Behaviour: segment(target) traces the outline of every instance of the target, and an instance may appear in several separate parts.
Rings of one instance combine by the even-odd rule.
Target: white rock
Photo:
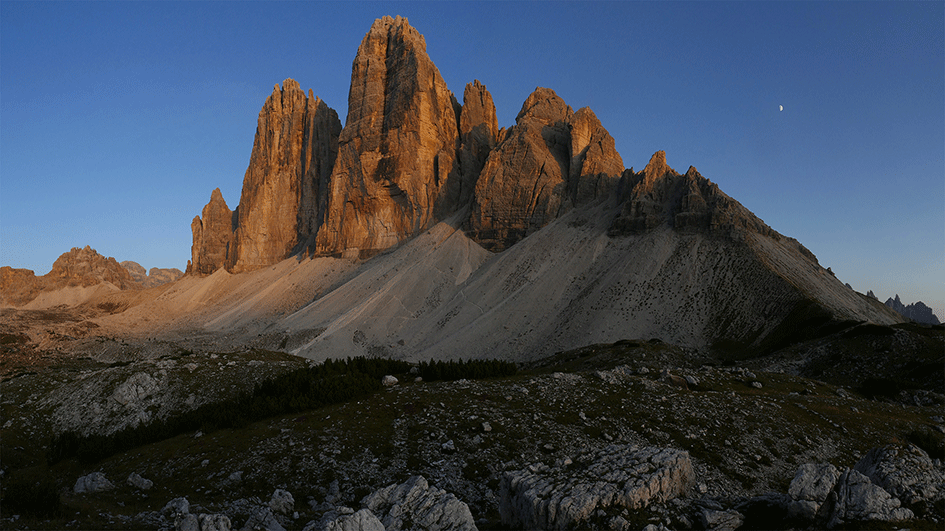
[[[176,515],[174,519],[174,527],[175,531],[201,531],[198,517],[195,515],[185,513]]]
[[[200,526],[200,531],[231,531],[232,527],[232,522],[225,514],[200,514],[198,518]]]
[[[140,476],[139,474],[135,473],[131,473],[128,477],[126,481],[128,485],[135,487],[141,490],[148,490],[153,487],[153,482]]]
[[[362,499],[362,504],[379,517],[386,531],[394,531],[409,529],[421,529],[429,531],[473,531],[477,529],[469,507],[454,495],[430,486],[422,476],[413,476],[404,483],[399,485],[394,484],[373,493]]]
[[[262,507],[255,510],[241,529],[241,531],[286,531],[284,527],[279,523],[272,511],[269,507]]]
[[[291,493],[282,489],[276,489],[273,494],[269,503],[269,508],[275,513],[286,515],[288,515],[292,513],[294,509],[294,499]]]
[[[73,489],[76,494],[83,493],[95,493],[110,490],[115,488],[102,472],[93,472],[91,474],[78,478]]]
[[[381,383],[385,386],[393,386],[398,384],[398,382],[399,382],[397,378],[391,375],[388,375],[384,376]]]
[[[892,496],[880,487],[870,482],[869,478],[855,470],[847,469],[841,475],[828,501],[829,506],[827,527],[832,528],[845,523],[874,520],[883,521],[900,521],[914,518],[912,511],[900,507],[900,500]]]
[[[161,513],[168,516],[174,516],[180,514],[188,514],[190,506],[188,500],[184,497],[180,497],[173,499],[166,504],[162,510]]]
[[[304,527],[302,531],[385,531],[384,524],[368,509],[361,509],[355,513],[346,515],[338,515],[334,511],[327,514],[319,522],[312,522]]]
[[[893,496],[923,514],[929,512],[934,505],[941,502],[945,496],[945,475],[941,469],[935,465],[926,452],[912,444],[903,446],[890,446],[872,449],[855,465],[854,469],[870,478],[871,482],[881,487]]]
[[[545,466],[532,466],[525,470],[506,472],[500,484],[499,510],[503,525],[531,529],[561,529],[579,527],[598,510],[614,506],[640,510],[653,502],[667,501],[685,493],[694,480],[694,472],[687,452],[672,449],[642,448],[631,445],[612,445],[595,452],[578,458],[577,466],[551,469]]]

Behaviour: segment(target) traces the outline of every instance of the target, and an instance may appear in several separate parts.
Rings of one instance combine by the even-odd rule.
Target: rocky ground
[[[650,524],[674,529],[758,528],[758,521],[787,522],[788,509],[804,499],[792,482],[804,464],[831,464],[838,473],[809,480],[829,483],[824,492],[872,494],[857,506],[853,494],[815,501],[823,525],[856,527],[857,518],[907,516],[896,504],[913,511],[909,526],[935,528],[942,526],[941,461],[918,457],[919,467],[933,476],[932,486],[912,498],[889,485],[872,479],[861,460],[875,447],[917,453],[910,441],[940,442],[945,432],[940,402],[923,405],[865,398],[854,389],[781,372],[720,365],[700,353],[656,342],[627,341],[612,345],[588,347],[536,362],[513,377],[475,381],[415,382],[413,375],[397,375],[400,382],[364,399],[252,424],[244,429],[189,433],[92,463],[69,461],[47,466],[43,454],[51,433],[71,426],[104,433],[151,416],[170,415],[203,402],[227,396],[275,374],[310,363],[284,354],[261,351],[222,353],[181,351],[120,361],[92,356],[18,370],[6,367],[2,398],[3,475],[7,485],[51,481],[63,502],[59,516],[12,514],[3,506],[4,528],[146,528],[214,529],[224,515],[232,528],[366,529],[378,522],[388,529],[410,528],[417,520],[395,523],[397,514],[445,518],[466,506],[471,518],[433,528],[598,528],[641,529]],[[389,500],[370,509],[369,498],[389,486],[412,500],[432,496],[424,509]],[[280,488],[295,499],[291,511],[270,509],[271,497]],[[92,473],[101,473],[115,488],[96,491],[83,485],[100,483]],[[178,497],[187,499],[189,516],[166,505]],[[866,502],[886,511],[855,513]]]

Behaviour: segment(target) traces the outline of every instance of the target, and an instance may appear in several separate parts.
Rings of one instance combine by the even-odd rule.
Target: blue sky
[[[260,108],[275,84],[291,77],[346,117],[351,64],[359,44],[375,17],[402,14],[425,36],[428,53],[460,100],[466,83],[478,78],[492,92],[501,126],[510,126],[528,94],[538,86],[551,87],[575,109],[589,105],[613,136],[626,165],[641,169],[655,150],[666,150],[668,163],[682,173],[692,165],[780,233],[797,238],[842,280],[862,292],[872,289],[883,300],[898,293],[906,303],[921,299],[945,315],[945,2],[757,2],[469,3],[51,2],[4,2],[0,2],[0,264],[47,273],[56,257],[72,247],[90,245],[102,254],[152,267],[185,267],[191,244],[190,223],[218,186],[232,209],[237,205]]]

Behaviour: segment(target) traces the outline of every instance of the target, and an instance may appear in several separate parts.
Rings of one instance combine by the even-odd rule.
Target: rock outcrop
[[[37,277],[32,270],[24,269],[16,269],[6,266],[0,268],[0,303],[16,307],[26,305],[35,299],[42,293],[67,288],[86,288],[98,285],[110,285],[110,289],[141,289],[141,284],[136,281],[128,270],[121,266],[115,258],[102,256],[96,250],[87,245],[84,249],[76,247],[59,256],[53,265],[51,271],[45,275]]]
[[[790,484],[788,493],[791,499],[787,509],[788,516],[806,521],[813,521],[822,505],[827,498],[840,476],[840,471],[830,464],[819,464],[808,463],[800,466],[794,478]]]
[[[237,213],[230,210],[222,196],[221,190],[217,188],[212,192],[210,202],[202,209],[202,215],[194,218],[191,225],[193,237],[192,252],[192,258],[187,267],[187,273],[210,274],[222,267],[229,269],[236,264],[236,233]]]
[[[909,509],[921,516],[931,513],[936,505],[941,505],[945,499],[945,475],[941,468],[937,468],[926,452],[912,444],[903,446],[890,446],[872,449],[855,465],[854,470],[869,478],[872,482],[900,500]]]
[[[687,451],[649,447],[643,448],[627,445],[611,445],[595,453],[578,458],[576,466],[564,468],[533,465],[527,470],[506,473],[501,483],[499,509],[503,525],[535,529],[568,529],[578,527],[597,511],[613,506],[635,509],[645,508],[652,502],[664,502],[684,494],[696,478]]]
[[[409,25],[407,19],[385,17],[376,20],[362,41],[353,64],[346,123],[339,140],[338,156],[332,175],[326,220],[317,237],[317,252],[324,255],[335,255],[350,251],[365,255],[388,248],[431,227],[437,220],[436,211],[450,211],[445,191],[451,188],[448,181],[460,178],[457,150],[459,146],[458,104],[426,51],[426,43],[418,31]]]
[[[705,178],[692,165],[683,176],[667,165],[665,151],[657,151],[643,170],[637,174],[630,170],[624,173],[618,186],[618,193],[622,202],[620,214],[613,220],[609,233],[613,236],[642,233],[666,224],[678,231],[697,231],[728,235],[738,232],[750,232],[776,238],[781,237],[739,203],[722,192],[717,185]],[[812,253],[799,246],[803,253],[812,258]]]
[[[941,324],[940,320],[933,312],[931,308],[926,305],[921,301],[907,305],[901,302],[898,293],[894,299],[890,298],[886,300],[885,305],[897,312],[904,317],[912,320],[918,323],[936,325]]]
[[[495,107],[491,95],[483,84],[477,81],[467,84],[465,88],[459,122],[459,129],[461,145],[458,155],[460,167],[461,178],[448,181],[447,200],[452,205],[466,206],[470,203],[478,179],[488,157],[499,139],[499,131]]]
[[[571,150],[569,120],[574,112],[553,90],[538,87],[525,101],[513,127],[506,132],[503,139],[488,158],[478,180],[467,226],[467,234],[486,249],[500,251],[542,227],[563,212],[563,205],[567,200],[567,182],[570,172]]]
[[[869,478],[855,470],[847,469],[840,476],[823,509],[827,517],[827,527],[832,528],[847,523],[875,520],[880,521],[901,521],[913,518],[914,514],[908,509],[900,507],[900,500],[892,496],[882,488],[872,483]]]
[[[181,277],[185,273],[176,268],[152,268],[146,271],[143,266],[133,261],[123,261],[119,264],[126,269],[131,275],[133,279],[145,288],[149,288],[162,285],[174,281]]]
[[[245,174],[239,206],[236,233],[237,256],[234,270],[252,270],[279,262],[295,252],[306,250],[311,246],[324,215],[330,175],[337,155],[341,125],[336,112],[309,91],[307,97],[296,81],[287,78],[280,87],[276,85],[260,111],[249,167]]]
[[[79,286],[90,286],[104,282],[108,282],[121,289],[127,289],[139,287],[128,271],[119,264],[115,258],[102,256],[89,246],[82,248],[74,248],[60,256],[55,262],[49,274],[43,276],[47,279],[47,285],[45,289],[49,289],[49,283],[56,287]]]
[[[395,531],[419,528],[434,531],[476,531],[476,525],[468,506],[454,495],[430,485],[423,476],[413,476],[400,485],[394,484],[370,494],[362,500],[362,504],[378,517],[387,531]]]
[[[75,494],[90,493],[95,493],[114,489],[115,487],[113,483],[107,479],[105,475],[101,472],[95,472],[78,478],[74,486],[73,490]]]

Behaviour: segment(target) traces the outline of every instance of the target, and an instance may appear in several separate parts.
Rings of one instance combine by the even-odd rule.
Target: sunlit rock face
[[[212,192],[210,202],[202,209],[202,215],[194,218],[191,225],[193,237],[192,252],[192,257],[186,272],[202,275],[212,273],[221,268],[231,268],[235,263],[236,256],[235,239],[235,227],[237,216],[228,207],[219,188]]]
[[[278,262],[297,252],[304,251],[314,244],[314,238],[324,218],[331,171],[335,161],[341,125],[336,112],[310,92],[306,95],[295,80],[286,79],[281,88],[276,86],[260,111],[252,155],[244,179],[238,214],[236,237],[237,256],[234,271],[258,269]]]
[[[458,103],[427,54],[424,38],[403,18],[384,17],[375,21],[359,47],[353,66],[346,124],[341,134],[337,161],[332,174],[326,221],[318,233],[316,247],[319,254],[332,255],[350,251],[364,255],[388,248],[431,227],[437,220],[437,213],[443,214],[455,209],[445,191],[454,187],[450,181],[461,178],[457,156],[459,144]]]

